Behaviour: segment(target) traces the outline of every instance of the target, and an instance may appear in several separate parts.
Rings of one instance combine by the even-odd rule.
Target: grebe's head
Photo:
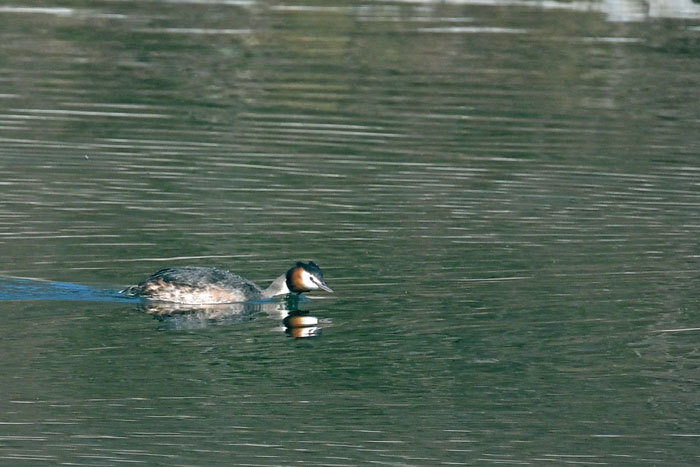
[[[287,286],[290,291],[299,294],[305,292],[316,290],[323,290],[333,294],[333,290],[325,283],[323,272],[318,265],[311,261],[307,263],[299,262],[287,272],[286,277]]]

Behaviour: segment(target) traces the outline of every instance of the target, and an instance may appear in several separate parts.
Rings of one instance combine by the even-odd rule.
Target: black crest
[[[311,274],[312,274],[320,278],[323,278],[323,272],[319,266],[315,263],[312,261],[307,262],[309,263],[297,262],[295,266],[300,267],[304,269]]]

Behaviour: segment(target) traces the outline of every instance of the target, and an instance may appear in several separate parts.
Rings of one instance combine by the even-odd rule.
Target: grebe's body
[[[333,293],[332,289],[325,283],[322,270],[313,262],[305,263],[299,262],[284,274],[275,279],[268,288],[262,289],[251,281],[229,271],[217,268],[185,266],[161,269],[139,284],[126,288],[122,293],[151,300],[185,304],[211,304],[245,302],[260,300],[291,293],[299,294],[314,290],[322,290]]]

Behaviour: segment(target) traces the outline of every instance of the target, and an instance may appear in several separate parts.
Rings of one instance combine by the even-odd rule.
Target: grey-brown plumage
[[[320,268],[314,262],[304,263],[299,262],[284,274],[275,279],[267,289],[262,289],[251,281],[229,271],[213,267],[197,267],[193,266],[175,267],[161,269],[139,284],[124,289],[122,293],[151,300],[190,304],[205,304],[249,302],[289,293],[300,293],[319,289],[332,292],[325,282]]]

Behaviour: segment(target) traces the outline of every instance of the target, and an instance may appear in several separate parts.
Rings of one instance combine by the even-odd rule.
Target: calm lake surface
[[[700,139],[700,5],[692,2],[590,2],[452,1],[448,2],[60,1],[0,5],[0,465],[394,465],[697,465],[700,461]],[[279,310],[258,309],[215,319],[192,316],[156,317],[114,292],[167,265],[213,265],[230,269],[264,286],[299,260],[316,260],[336,294],[314,294],[300,306],[322,322],[320,335],[302,340],[284,331]]]

